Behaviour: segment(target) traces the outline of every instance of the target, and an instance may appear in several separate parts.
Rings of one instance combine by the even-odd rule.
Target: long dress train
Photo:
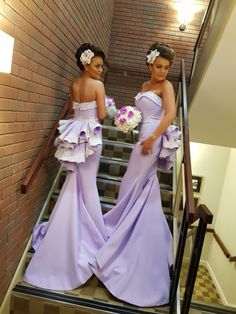
[[[61,290],[70,290],[78,287],[87,281],[93,273],[88,263],[91,259],[107,240],[107,233],[102,215],[96,183],[96,179],[102,147],[101,125],[98,123],[96,101],[88,103],[73,103],[74,113],[74,119],[66,120],[61,120],[59,128],[60,135],[56,141],[58,147],[55,155],[69,171],[55,206],[48,222],[38,225],[33,232],[33,246],[36,250],[27,268],[24,276],[24,280],[29,283],[36,286],[48,289]]]
[[[157,126],[163,116],[162,101],[155,93],[149,91],[140,93],[136,97],[135,105],[142,112],[142,124],[139,139],[132,152],[126,173],[122,180],[119,193],[117,204],[104,218],[109,236],[108,240],[99,251],[91,263],[92,270],[114,296],[129,303],[141,306],[155,306],[169,303],[169,291],[170,285],[169,268],[172,264],[172,236],[162,209],[159,183],[156,174],[158,166],[170,168],[172,164],[173,154],[179,145],[178,140],[179,130],[171,125],[164,135],[155,141],[152,154],[146,155],[141,155],[141,140],[146,138]]]

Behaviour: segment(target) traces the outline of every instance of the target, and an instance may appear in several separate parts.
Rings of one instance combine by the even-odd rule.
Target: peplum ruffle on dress
[[[71,170],[69,164],[70,163],[76,164],[77,163],[85,162],[86,158],[93,154],[97,149],[97,145],[102,145],[101,134],[102,130],[101,126],[98,122],[93,119],[87,119],[77,118],[79,119],[62,120],[60,121],[58,131],[59,129],[60,134],[55,143],[58,147],[55,156],[57,158],[67,167]]]
[[[133,150],[129,161],[127,170],[122,180],[116,206],[104,216],[109,239],[97,253],[91,264],[92,270],[114,296],[131,304],[145,307],[162,305],[169,302],[169,296],[170,282],[169,269],[172,264],[172,236],[163,211],[161,201],[160,188],[156,173],[159,167],[171,168],[173,160],[173,155],[179,145],[179,130],[174,126],[169,127],[166,133],[154,142],[153,153],[148,155],[141,154],[142,140],[152,133],[158,125],[164,114],[162,107],[162,99],[153,92],[148,91],[136,95],[135,105],[142,113],[142,122],[138,141]]]
[[[33,245],[35,252],[27,268],[24,276],[24,280],[29,283],[38,287],[56,290],[71,290],[76,288],[83,284],[91,277],[92,273],[88,263],[107,240],[107,233],[102,215],[99,197],[96,184],[96,177],[98,169],[102,146],[102,131],[97,116],[97,110],[96,101],[86,103],[73,102],[74,115],[74,119],[60,121],[59,130],[60,134],[56,141],[58,147],[55,155],[65,167],[69,170],[65,181],[56,204],[48,222],[36,226],[33,232]]]

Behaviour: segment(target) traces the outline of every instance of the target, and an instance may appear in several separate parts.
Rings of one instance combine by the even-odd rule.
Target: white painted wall
[[[204,177],[202,188],[200,195],[200,203],[205,203],[214,215],[213,225],[208,227],[213,227],[231,254],[236,256],[236,238],[235,234],[236,226],[236,149],[196,143],[191,143],[190,147],[192,163],[192,170],[193,174],[200,175]],[[211,234],[207,234],[204,244],[201,261],[207,266],[218,290],[225,305],[236,307],[236,263],[230,263],[223,253]]]
[[[233,253],[236,257],[236,149],[231,149],[228,163],[228,167],[226,173],[218,211],[217,219],[215,224],[215,228],[218,234],[225,244],[229,251]]]
[[[212,145],[190,142],[190,149],[192,165],[192,171],[193,175],[202,176],[203,178],[201,190],[199,194],[199,203],[206,204],[213,214],[214,216],[212,227],[214,227],[216,219],[215,218],[219,205],[226,171],[229,157],[230,153],[230,148]]]
[[[223,187],[217,215],[215,223],[215,230],[226,247],[232,256],[236,256],[236,149],[231,149]],[[219,247],[215,241],[213,241],[208,256],[208,262],[213,272],[224,295],[224,300],[228,306],[229,305],[236,307],[236,263],[229,262],[220,251]]]

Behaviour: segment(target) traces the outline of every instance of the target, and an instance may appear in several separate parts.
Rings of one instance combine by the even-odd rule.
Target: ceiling
[[[217,36],[212,46],[205,55],[200,56],[206,62],[199,60],[199,68],[194,76],[189,88],[190,114],[189,113],[190,135],[190,140],[195,142],[236,148],[236,46],[235,42],[236,20],[236,5],[234,0],[229,7],[229,11],[226,15],[225,23],[219,15],[221,25],[221,29],[216,30]]]

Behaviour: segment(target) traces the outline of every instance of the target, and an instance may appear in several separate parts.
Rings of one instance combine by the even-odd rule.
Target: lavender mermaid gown
[[[36,250],[27,268],[24,276],[24,280],[29,283],[38,287],[57,290],[71,290],[78,287],[87,281],[93,273],[88,263],[96,253],[100,249],[107,239],[107,233],[102,215],[100,203],[96,183],[96,177],[98,169],[102,146],[101,125],[98,123],[96,101],[86,103],[73,103],[74,113],[74,119],[66,120],[61,120],[59,128],[60,135],[57,139],[58,148],[55,155],[67,169],[69,169],[65,182],[60,193],[59,197],[48,222],[39,225],[34,229],[33,236],[33,246]]]
[[[152,154],[142,156],[140,141],[148,136],[157,126],[163,116],[162,99],[152,91],[140,93],[136,96],[135,104],[142,114],[142,122],[139,139],[132,152],[126,173],[123,177],[116,206],[104,216],[105,222],[109,236],[108,240],[99,251],[91,263],[91,267],[96,275],[104,284],[113,295],[122,300],[138,306],[156,306],[168,303],[170,285],[169,268],[172,264],[172,236],[162,209],[159,183],[156,174],[158,168],[170,168],[172,164],[173,154],[179,145],[179,130],[174,126],[170,126],[164,135],[155,141]]]

